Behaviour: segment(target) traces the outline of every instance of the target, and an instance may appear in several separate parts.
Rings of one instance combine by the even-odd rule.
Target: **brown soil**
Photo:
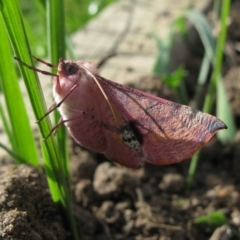
[[[228,239],[240,239],[240,131],[238,130],[235,143],[231,145],[222,145],[215,137],[202,150],[199,164],[192,188],[186,190],[186,179],[190,162],[186,161],[179,164],[161,167],[145,164],[144,168],[136,170],[130,170],[110,162],[101,155],[89,153],[72,142],[71,167],[72,191],[75,199],[74,212],[81,230],[82,239],[129,239],[167,240],[172,239],[176,240],[188,239],[195,240],[209,239],[213,240]],[[19,166],[1,161],[0,196],[0,239],[52,239],[72,239],[60,211],[52,203],[44,174],[29,166],[23,165]],[[240,3],[235,0],[231,11],[232,21],[229,28],[227,47],[226,62],[224,66],[225,76],[224,81],[231,106],[238,128],[240,127],[240,84],[238,76],[240,70],[239,66],[240,60],[239,56],[240,32]],[[175,95],[154,76],[143,76],[135,86],[158,95],[176,101]],[[221,226],[209,223],[201,224],[196,224],[194,219],[217,210],[222,211],[226,216],[228,223]],[[200,56],[193,55],[187,64],[188,72],[188,79],[195,79],[199,68]],[[193,84],[189,89],[195,89]]]

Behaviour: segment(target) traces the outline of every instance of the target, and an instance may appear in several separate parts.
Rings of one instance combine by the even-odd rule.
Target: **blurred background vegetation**
[[[34,55],[38,56],[39,58],[43,58],[47,56],[46,37],[46,9],[47,0],[37,0],[33,1],[23,0],[19,0],[20,8],[21,8],[28,37],[31,45],[31,49]],[[116,0],[80,0],[65,0],[64,3],[65,25],[66,31],[66,35],[70,34],[84,26],[88,21],[96,16],[105,7]]]

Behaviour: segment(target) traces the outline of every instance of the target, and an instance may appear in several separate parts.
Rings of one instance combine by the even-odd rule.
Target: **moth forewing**
[[[141,144],[141,147],[147,161],[153,164],[160,165],[170,164],[178,162],[190,157],[205,144],[208,142],[217,131],[227,128],[225,124],[214,116],[200,111],[187,106],[172,102],[132,88],[124,86],[103,78],[101,78],[102,86],[112,103],[114,103],[130,125]]]

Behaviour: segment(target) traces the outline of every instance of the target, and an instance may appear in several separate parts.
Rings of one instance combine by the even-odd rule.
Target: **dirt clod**
[[[48,189],[45,176],[32,167],[25,165],[15,165],[11,164],[9,165],[1,166],[0,172],[1,176],[0,181],[0,210],[1,208],[0,217],[1,226],[0,233],[0,239],[27,240],[25,239],[34,240],[40,240],[44,239],[49,240],[67,239],[69,235],[63,226],[63,222],[53,203],[50,195]]]

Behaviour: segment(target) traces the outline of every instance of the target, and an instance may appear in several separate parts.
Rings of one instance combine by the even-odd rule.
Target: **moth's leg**
[[[35,122],[39,123],[41,121],[52,112],[56,109],[61,106],[61,105],[67,98],[79,85],[77,84],[75,84],[64,97],[63,97],[61,101],[56,104],[56,102],[53,103],[50,107],[48,111],[48,112],[45,113],[40,119]]]
[[[55,109],[56,104],[55,100],[51,105],[48,110],[48,112],[53,110],[51,109]]]
[[[60,117],[56,126],[54,128],[56,129],[52,129],[50,133],[51,134],[52,134],[55,135],[57,131],[57,129],[63,124],[62,121],[63,123],[62,117]],[[52,132],[53,133],[51,133],[51,132]]]
[[[53,127],[49,133],[43,140],[47,140],[51,135],[56,133],[57,129],[63,124],[70,121],[77,119],[81,117],[85,114],[84,110],[81,114],[75,117],[64,120],[63,121],[62,117],[60,118],[56,126]]]
[[[74,84],[73,88],[72,86],[71,88],[67,94],[63,97],[61,101],[56,104],[55,109],[61,106],[61,105],[67,98],[79,85],[80,84]]]
[[[51,105],[48,110],[41,118],[36,121],[36,123],[37,123],[41,122],[44,118],[57,108],[56,106],[56,102],[54,101]]]

